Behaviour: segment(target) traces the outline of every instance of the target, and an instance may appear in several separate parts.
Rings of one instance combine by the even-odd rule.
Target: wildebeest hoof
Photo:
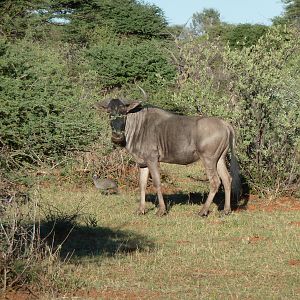
[[[225,209],[221,211],[221,216],[226,216],[231,214],[231,209]]]
[[[162,217],[162,216],[166,215],[167,211],[166,213],[166,209],[158,209],[158,211],[156,213],[157,216]]]
[[[202,208],[199,213],[199,216],[203,217],[207,217],[209,213],[209,211],[207,209],[203,208]]]
[[[147,211],[145,210],[147,209],[143,209],[139,208],[136,212],[136,215],[145,215]]]

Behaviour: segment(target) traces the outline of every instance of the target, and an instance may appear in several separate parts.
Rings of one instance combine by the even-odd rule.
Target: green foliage
[[[21,0],[16,1],[10,0],[1,0],[0,3],[0,34],[12,38],[20,38],[24,37],[29,29],[37,31],[44,30],[47,28],[47,21],[50,15],[50,14],[45,11],[44,10],[50,0],[35,0],[37,1]],[[38,13],[39,8],[41,11],[43,10],[43,13]]]
[[[48,159],[53,160],[64,155],[70,150],[79,150],[96,139],[99,127],[89,104],[81,99],[82,90],[74,84],[68,74],[68,68],[62,56],[52,49],[45,49],[39,45],[24,41],[13,44],[1,40],[0,67],[0,136],[1,146],[7,149],[13,153],[7,164],[19,161],[26,160],[30,162],[43,161]]]
[[[263,39],[259,41],[255,47],[242,49],[242,53],[230,52],[228,65],[234,81],[233,93],[239,100],[236,104],[235,108],[237,115],[236,122],[242,142],[240,146],[244,169],[253,184],[261,188],[271,189],[292,187],[299,182],[299,163],[295,157],[297,143],[299,143],[300,115],[298,108],[300,104],[299,90],[296,83],[300,79],[293,76],[291,70],[285,67],[290,60],[300,55],[297,45],[299,38],[291,32],[284,31],[279,27],[270,30]]]
[[[253,25],[249,24],[238,24],[240,25],[232,26],[228,26],[223,38],[224,40],[228,42],[231,48],[236,48],[241,49],[244,47],[249,47],[256,44],[261,37],[267,32],[268,28],[267,26],[258,24]]]
[[[285,5],[285,10],[284,17],[290,22],[295,25],[299,27],[300,25],[300,1],[298,0],[282,0],[282,1]]]
[[[220,13],[214,9],[205,9],[201,12],[194,13],[192,17],[190,28],[191,34],[195,36],[200,36],[207,35],[207,39],[214,40],[219,39],[225,43],[229,43],[231,48],[237,48],[241,49],[244,47],[248,47],[256,44],[260,37],[264,35],[267,32],[268,28],[267,26],[258,24],[241,24],[235,25],[226,23],[220,21]]]
[[[167,23],[162,10],[157,6],[133,0],[95,0],[91,1],[75,0],[61,0],[57,1],[51,0],[43,0],[33,1],[21,0],[17,1],[7,0],[0,1],[0,34],[6,36],[13,38],[20,38],[29,35],[39,40],[47,40],[54,33],[55,38],[62,39],[70,42],[83,43],[89,43],[89,34],[98,28],[108,28],[114,33],[126,35],[135,35],[142,36],[146,38],[153,37],[164,37]],[[64,19],[61,23],[57,23],[56,18]]]
[[[175,91],[173,98],[170,102],[171,109],[177,111],[187,114],[195,114],[199,112],[209,115],[215,115],[219,116],[227,113],[223,106],[224,100],[223,95],[228,85],[228,75],[225,73],[223,59],[224,51],[224,47],[222,43],[211,40],[207,37],[203,39],[193,39],[189,41],[178,42],[178,47],[180,50],[180,60],[177,61],[180,72],[177,78],[178,91]]]
[[[170,63],[165,50],[161,47],[161,43],[154,40],[144,42],[135,40],[119,42],[118,40],[111,40],[106,42],[102,41],[86,50],[86,56],[92,69],[99,75],[101,86],[108,87],[120,87],[125,84],[137,81],[148,81],[154,85],[161,78],[168,80],[172,80],[175,76],[175,69]]]
[[[300,27],[300,1],[298,0],[281,0],[281,1],[284,5],[284,12],[281,16],[277,16],[272,19],[274,25],[282,25],[287,24],[287,25],[295,27],[299,29]]]
[[[57,9],[61,11],[67,10],[71,12],[68,18],[71,20],[70,24],[66,26],[66,30],[71,34],[71,37],[76,39],[76,35],[84,35],[82,33],[98,27],[107,27],[119,34],[132,35],[138,35],[147,37],[160,36],[166,28],[167,23],[161,9],[154,5],[148,4],[134,0],[100,0],[87,1],[77,0],[75,1],[59,1],[56,5]]]
[[[287,31],[281,27],[274,27],[252,47],[245,47],[241,50],[223,46],[213,41],[193,40],[181,46],[181,54],[184,59],[184,68],[178,80],[180,89],[173,97],[173,104],[177,109],[194,115],[200,109],[204,114],[221,116],[234,123],[238,136],[239,155],[244,174],[251,184],[252,188],[262,191],[271,191],[289,189],[293,191],[299,183],[300,166],[297,154],[299,147],[300,114],[298,108],[300,104],[299,73],[296,69],[300,54],[299,43],[299,36],[293,32]]]

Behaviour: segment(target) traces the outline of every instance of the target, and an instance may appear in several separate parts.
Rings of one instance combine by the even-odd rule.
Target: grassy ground
[[[148,203],[149,212],[144,216],[136,216],[134,213],[137,207],[138,191],[126,192],[122,189],[119,195],[104,196],[98,193],[91,185],[81,189],[72,186],[40,188],[39,193],[45,212],[54,207],[61,213],[71,216],[80,206],[80,216],[72,232],[64,243],[61,251],[62,259],[68,253],[72,253],[72,257],[64,266],[61,278],[57,279],[62,287],[64,299],[292,299],[300,299],[300,210],[299,201],[283,200],[275,207],[273,203],[257,199],[249,202],[250,210],[239,210],[226,217],[221,217],[216,205],[212,205],[212,211],[208,218],[201,218],[196,215],[202,205],[197,203],[196,198],[201,200],[207,189],[207,183],[196,172],[197,167],[176,167],[164,166],[166,183],[164,184],[170,209],[168,216],[160,218],[155,216],[155,196]],[[197,193],[189,196],[187,191]],[[69,285],[73,286],[72,291],[68,291]],[[197,183],[194,177],[203,181]]]

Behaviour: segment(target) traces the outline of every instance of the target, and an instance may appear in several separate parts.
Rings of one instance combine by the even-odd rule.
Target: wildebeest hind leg
[[[226,166],[225,157],[226,153],[223,155],[222,155],[217,164],[217,170],[220,177],[224,186],[225,196],[224,214],[228,215],[231,211],[230,196],[231,198],[231,184],[232,180],[231,176],[228,171]]]
[[[208,159],[203,161],[207,174],[208,178],[209,178],[210,188],[209,194],[206,201],[203,206],[199,213],[200,216],[207,216],[209,208],[218,190],[221,183],[221,181],[219,177],[217,172],[216,163],[214,159]]]
[[[145,214],[145,204],[146,190],[149,173],[149,168],[147,167],[141,167],[139,170],[139,176],[140,194],[140,203],[139,207],[137,211],[137,214]]]
[[[166,214],[166,208],[163,197],[161,189],[160,173],[159,172],[158,163],[156,162],[157,163],[152,163],[148,164],[148,165],[151,175],[153,182],[153,184],[156,189],[159,202],[159,208],[156,214],[159,216],[162,216]]]

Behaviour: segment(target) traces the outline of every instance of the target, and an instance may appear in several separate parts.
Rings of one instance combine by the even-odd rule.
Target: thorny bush
[[[300,177],[300,161],[299,157],[300,149],[300,109],[300,78],[299,67],[300,53],[299,33],[280,27],[271,27],[268,33],[259,40],[256,45],[240,50],[224,46],[217,41],[194,39],[183,42],[179,41],[181,73],[178,79],[178,91],[173,94],[173,108],[190,114],[195,114],[201,110],[202,114],[222,117],[233,123],[237,133],[237,144],[239,157],[243,173],[253,189],[259,192],[276,194],[278,192],[290,193],[295,192],[299,189]]]

